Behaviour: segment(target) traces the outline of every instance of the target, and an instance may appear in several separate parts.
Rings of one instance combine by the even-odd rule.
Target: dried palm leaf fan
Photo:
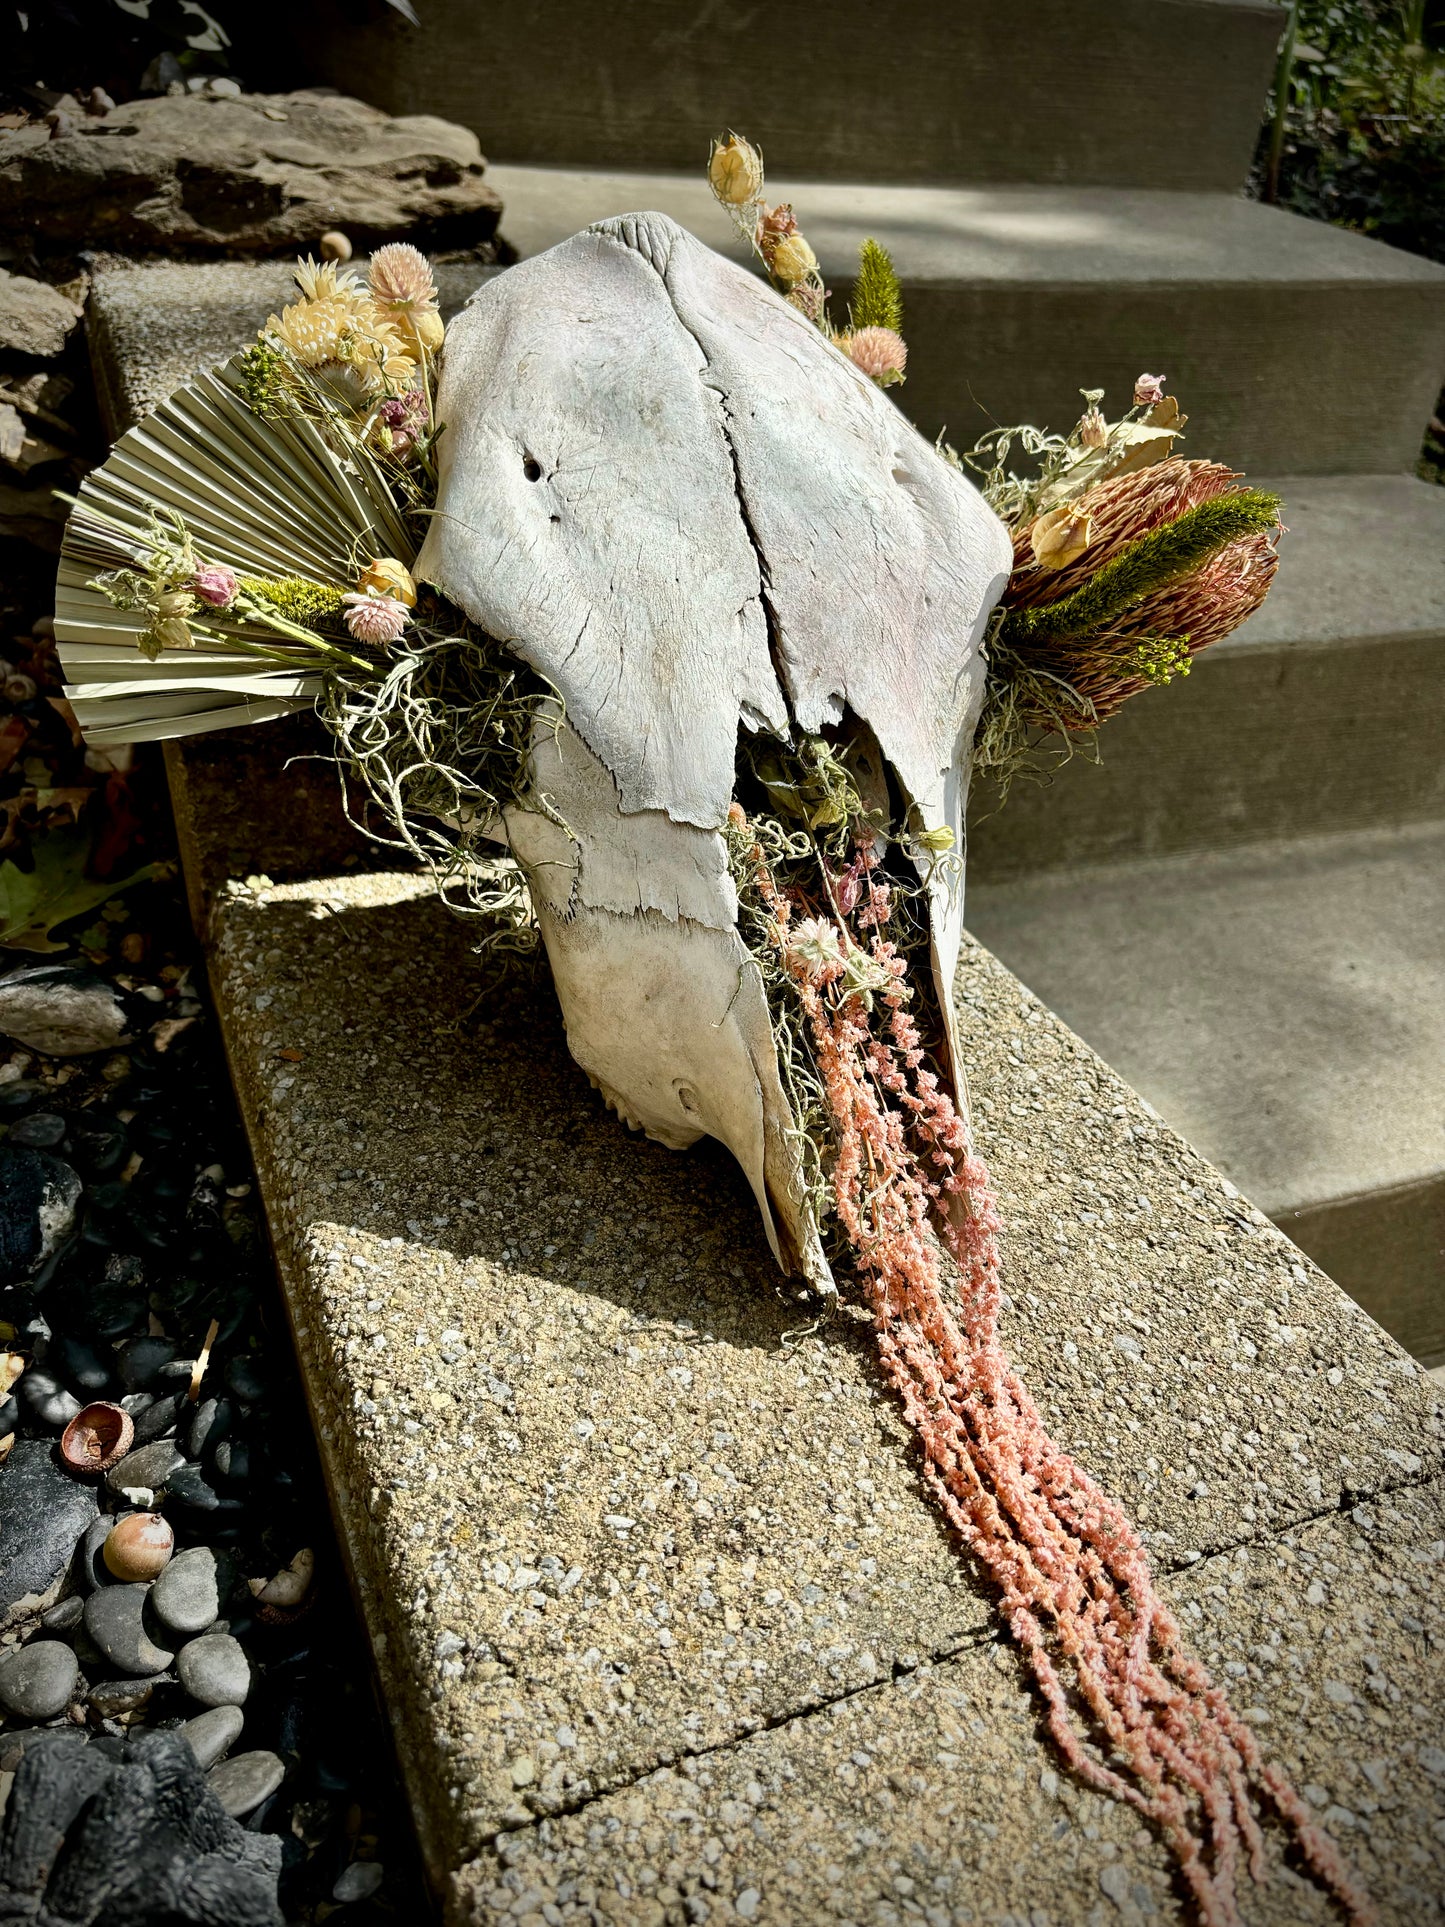
[[[409,563],[416,545],[379,464],[362,443],[329,440],[324,415],[294,411],[265,420],[250,402],[254,371],[244,356],[215,371],[197,376],[119,441],[106,463],[83,482],[63,543],[57,585],[56,625],[73,708],[89,740],[97,744],[151,740],[264,721],[316,704],[325,663],[366,667],[341,633],[331,637],[288,620],[284,584],[352,585],[362,556],[394,555]],[[200,560],[231,572],[241,584],[270,584],[270,596],[243,591],[223,622],[209,619],[205,601],[184,587]],[[151,596],[148,579],[165,569],[168,550],[174,588],[159,580]],[[168,618],[160,600],[170,593],[178,612]],[[314,399],[324,411],[325,394],[318,384]]]
[[[1361,1923],[1370,1912],[1348,1869],[1186,1646],[1123,1510],[1055,1442],[1001,1346],[998,1215],[969,1131],[952,1028],[951,981],[962,928],[960,844],[972,742],[981,710],[1001,761],[1054,716],[1040,690],[1067,688],[1060,728],[1103,715],[1140,680],[1140,628],[1212,611],[1227,581],[1235,620],[1267,584],[1268,561],[1253,551],[1245,590],[1230,553],[1271,534],[1275,505],[1200,481],[1109,496],[1110,483],[1170,451],[1180,423],[1150,394],[1111,428],[1093,405],[1070,439],[1025,434],[1042,472],[1006,475],[1007,446],[985,451],[982,495],[876,392],[905,378],[899,287],[882,249],[868,247],[845,327],[830,318],[816,260],[790,209],[763,202],[761,158],[736,137],[716,144],[709,176],[774,280],[772,293],[659,215],[623,216],[508,272],[454,325],[437,410],[451,424],[434,451],[431,354],[441,341],[427,265],[410,249],[382,250],[367,292],[329,270],[302,269],[302,295],[247,357],[191,385],[129,437],[83,491],[64,547],[59,636],[80,719],[93,737],[178,735],[317,703],[349,770],[408,846],[471,880],[479,830],[505,833],[528,885],[490,907],[541,927],[574,1055],[625,1118],[677,1147],[710,1132],[739,1157],[783,1268],[830,1290],[829,1252],[847,1257],[875,1323],[880,1364],[921,1444],[926,1481],[961,1542],[989,1575],[1070,1770],[1136,1807],[1168,1839],[1204,1921],[1234,1927],[1240,1854],[1263,1871],[1258,1805],[1284,1818],[1309,1864]],[[1081,568],[1098,514],[1101,566]]]

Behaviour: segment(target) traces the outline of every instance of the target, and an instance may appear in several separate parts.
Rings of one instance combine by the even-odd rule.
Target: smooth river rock
[[[224,1757],[241,1733],[244,1723],[244,1715],[239,1707],[234,1705],[222,1705],[211,1709],[186,1722],[179,1730],[202,1769],[209,1769]]]
[[[0,1706],[12,1717],[43,1721],[60,1713],[69,1704],[80,1676],[78,1664],[69,1646],[56,1639],[37,1638],[0,1656]]]
[[[248,1694],[251,1681],[250,1665],[244,1650],[236,1639],[227,1634],[213,1634],[194,1639],[182,1648],[177,1659],[177,1675],[184,1690],[203,1707],[242,1706]]]
[[[155,1583],[152,1593],[152,1610],[166,1629],[181,1635],[200,1634],[218,1618],[234,1577],[228,1558],[208,1546],[197,1546],[175,1554]]]
[[[150,1586],[143,1584],[115,1584],[92,1593],[86,1603],[84,1622],[86,1632],[114,1667],[130,1676],[152,1675],[165,1671],[175,1656],[152,1642],[142,1621]]]
[[[208,1775],[208,1782],[227,1814],[240,1819],[250,1813],[281,1786],[285,1771],[284,1763],[274,1752],[258,1750],[237,1755],[216,1766]]]
[[[19,1439],[0,1472],[0,1622],[25,1599],[43,1607],[51,1602],[69,1563],[76,1540],[97,1516],[97,1497],[94,1487],[74,1480],[54,1463],[54,1447],[49,1441]]]

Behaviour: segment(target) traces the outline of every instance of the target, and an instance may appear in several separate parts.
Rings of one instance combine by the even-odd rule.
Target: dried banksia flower
[[[840,345],[859,369],[879,386],[887,387],[903,381],[907,358],[907,347],[900,335],[890,328],[874,326],[863,328],[840,339]]]
[[[1074,505],[1064,505],[1042,515],[1033,522],[1027,533],[1032,559],[1040,570],[1058,571],[1077,561],[1090,546],[1093,532],[1091,516]]]
[[[379,648],[399,641],[408,623],[408,611],[404,605],[390,596],[367,593],[353,593],[343,597],[345,625],[356,640]]]
[[[716,198],[726,206],[734,208],[746,207],[758,199],[762,191],[764,176],[761,152],[732,132],[725,139],[715,139],[712,146],[708,171],[709,184]]]

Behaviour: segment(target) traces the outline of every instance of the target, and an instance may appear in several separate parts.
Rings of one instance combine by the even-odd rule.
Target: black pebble
[[[66,1136],[67,1120],[55,1112],[35,1111],[17,1121],[9,1130],[8,1141],[11,1145],[25,1146],[35,1149],[50,1149],[61,1143]]]

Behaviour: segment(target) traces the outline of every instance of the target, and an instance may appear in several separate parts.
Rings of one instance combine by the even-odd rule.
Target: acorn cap
[[[117,1404],[101,1401],[84,1406],[66,1426],[60,1440],[61,1458],[67,1469],[78,1476],[100,1476],[121,1460],[131,1448],[134,1436],[134,1420]]]

